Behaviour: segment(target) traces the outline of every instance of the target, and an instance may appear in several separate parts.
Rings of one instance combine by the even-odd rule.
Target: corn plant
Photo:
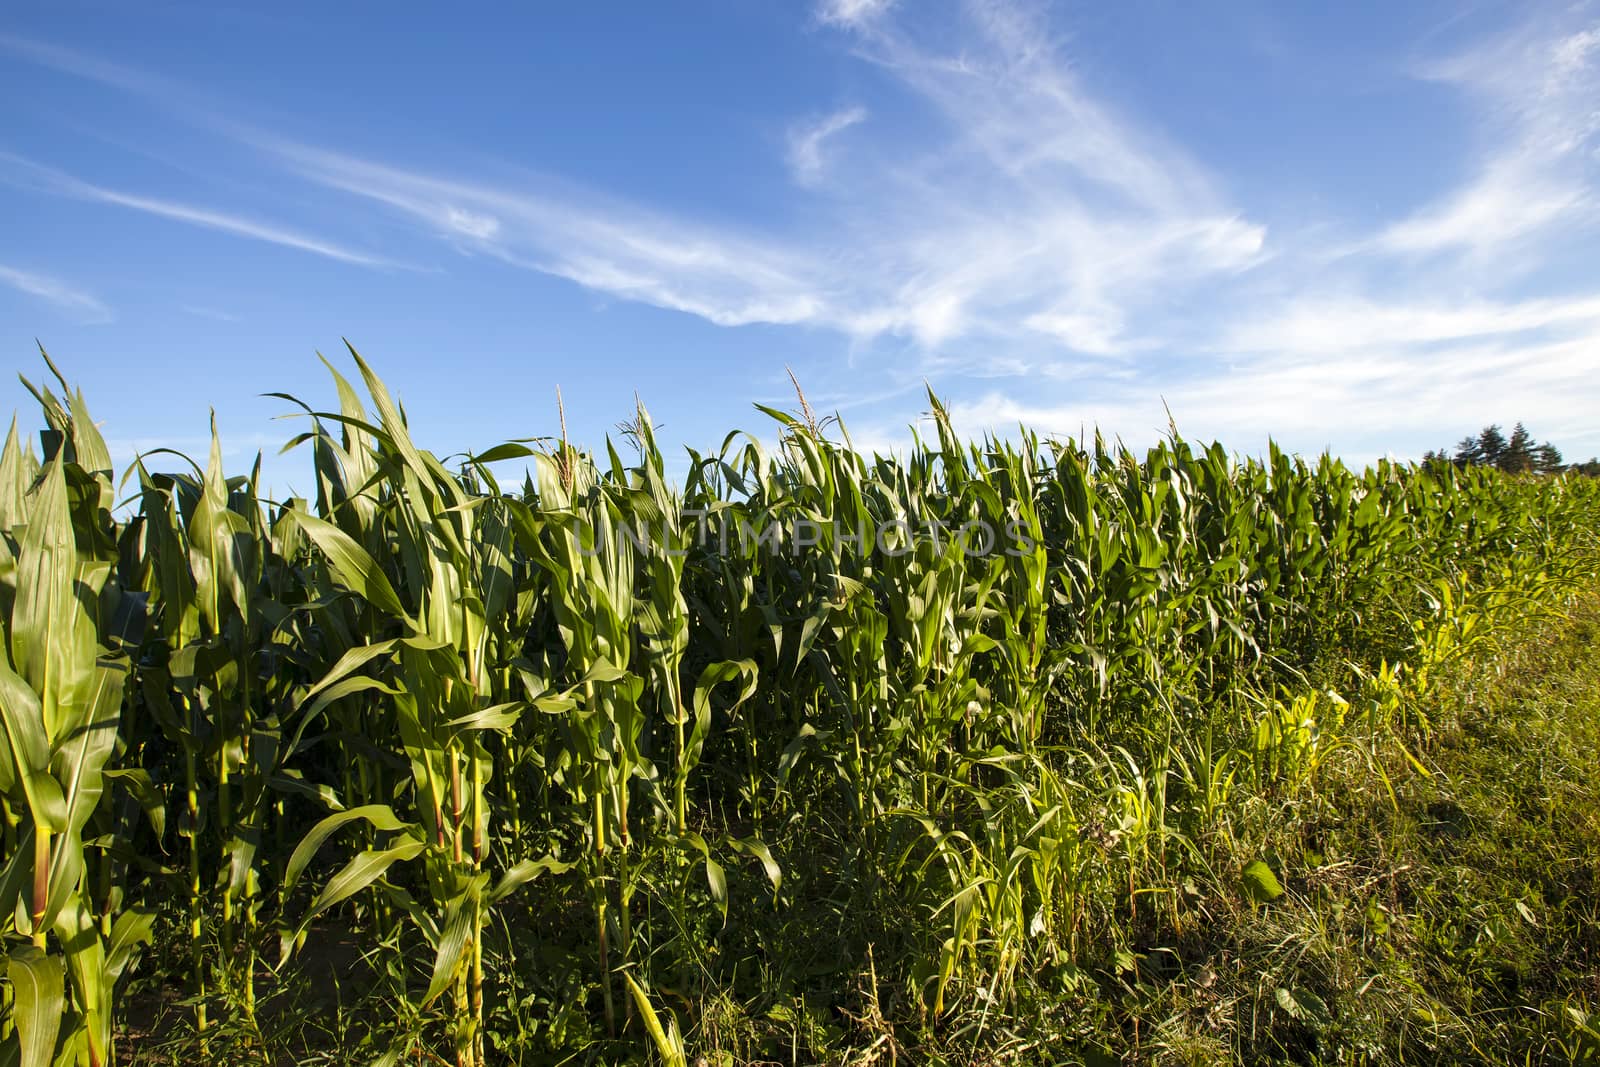
[[[140,608],[113,577],[115,546],[110,523],[110,459],[78,392],[64,404],[47,390],[35,390],[49,422],[42,465],[35,465],[9,436],[0,463],[5,478],[4,599],[0,691],[5,745],[0,750],[0,786],[12,825],[6,866],[0,876],[0,910],[11,913],[9,966],[14,1046],[26,1067],[61,1062],[111,1064],[115,983],[138,944],[150,936],[150,916],[132,909],[116,914],[117,902],[95,870],[112,871],[112,857],[85,840],[85,830],[107,797],[107,774],[116,752],[123,690],[130,664],[123,642]]]

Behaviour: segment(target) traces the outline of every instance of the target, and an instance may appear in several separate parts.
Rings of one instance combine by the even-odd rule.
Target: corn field
[[[603,451],[583,451],[558,434],[443,459],[415,444],[401,406],[352,350],[359,388],[331,365],[333,405],[282,397],[315,480],[307,499],[267,500],[258,470],[227,473],[216,433],[206,460],[156,451],[117,472],[79,390],[31,384],[43,425],[37,444],[14,425],[0,456],[0,680],[6,978],[1,1059],[24,1066],[126,1062],[142,1038],[124,990],[136,976],[175,992],[177,1027],[223,1062],[275,1062],[280,991],[327,979],[330,944],[357,945],[367,986],[345,1009],[350,1045],[375,1063],[691,1062],[717,1042],[715,1006],[730,996],[777,1005],[789,990],[871,974],[872,990],[932,1030],[1007,1007],[1019,975],[1073,975],[1108,930],[1193,921],[1185,880],[1226,867],[1255,898],[1280,890],[1268,863],[1238,863],[1261,807],[1315,787],[1321,762],[1425,732],[1415,696],[1497,623],[1535,610],[1594,573],[1600,494],[1594,481],[1387,462],[1356,471],[1327,456],[1243,458],[1172,435],[1142,455],[1100,440],[958,439],[934,396],[925,434],[897,457],[858,453],[838,424],[766,408],[762,435],[733,434],[674,479],[642,405]]]

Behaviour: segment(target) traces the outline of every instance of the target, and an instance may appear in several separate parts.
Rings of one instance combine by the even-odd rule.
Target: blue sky
[[[787,365],[820,410],[839,410],[858,445],[893,448],[925,411],[924,380],[950,401],[960,429],[1102,430],[1143,445],[1165,428],[1167,405],[1183,433],[1258,452],[1269,434],[1296,451],[1414,457],[1490,422],[1522,421],[1578,459],[1600,451],[1600,13],[1593,4],[1034,4],[1026,0],[635,3],[452,9],[424,6],[60,3],[9,6],[0,28],[0,339],[17,369],[36,375],[35,336],[86,390],[121,460],[157,444],[202,451],[212,407],[236,469],[264,448],[273,477],[299,483],[298,461],[269,458],[294,429],[269,389],[334,403],[315,351],[338,357],[348,336],[404,400],[419,438],[442,453],[555,431],[558,384],[574,438],[596,447],[640,394],[671,442],[713,447],[732,428],[765,429],[751,402],[789,404]]]

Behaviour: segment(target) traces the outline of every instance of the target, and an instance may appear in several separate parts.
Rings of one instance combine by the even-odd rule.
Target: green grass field
[[[0,455],[0,581],[5,978],[0,1061],[20,1063],[740,1064],[749,1063],[1565,1063],[1600,1056],[1600,789],[1597,785],[1600,481],[1431,464],[1350,469],[1331,457],[1239,457],[1172,436],[1141,455],[1097,440],[960,440],[932,395],[931,431],[903,456],[864,456],[809,409],[766,412],[765,439],[736,433],[672,481],[643,407],[596,453],[551,436],[441,458],[417,446],[398,402],[357,356],[360,388],[335,371],[332,404],[284,398],[315,485],[305,499],[267,500],[257,475],[161,452],[117,472],[81,392],[36,388],[44,427],[37,452],[15,428]]]

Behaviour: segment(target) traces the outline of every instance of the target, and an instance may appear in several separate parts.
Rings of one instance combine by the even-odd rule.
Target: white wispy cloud
[[[1479,178],[1444,201],[1388,227],[1380,236],[1380,245],[1396,252],[1427,253],[1456,249],[1489,250],[1537,232],[1589,204],[1588,193],[1580,186],[1531,173],[1526,158],[1491,162]]]
[[[631,204],[604,202],[553,181],[493,182],[435,175],[278,140],[263,140],[257,146],[278,158],[305,179],[393,208],[462,250],[496,256],[509,264],[562,277],[598,291],[696,315],[720,325],[816,323],[827,318],[816,265],[805,253],[775,242],[666,217]]]
[[[112,311],[92,294],[50,275],[0,264],[0,282],[27,295],[39,298],[90,323],[103,323],[113,321]]]
[[[84,198],[115,205],[217,231],[298,250],[342,262],[371,267],[396,267],[402,265],[393,260],[356,250],[290,229],[203,207],[126,193],[82,183],[77,190]]]
[[[834,112],[821,118],[798,124],[790,130],[788,140],[788,160],[795,180],[801,185],[810,186],[818,184],[823,178],[826,168],[824,149],[826,142],[839,133],[865,121],[867,117],[867,110],[860,106],[852,106]]]
[[[0,153],[0,162],[9,166],[10,174],[0,174],[0,179],[17,186],[35,189],[70,198],[113,205],[236,236],[290,248],[342,262],[368,267],[397,268],[405,265],[389,258],[361,251],[290,228],[207,207],[126,192],[91,183],[64,172],[9,153]]]
[[[1332,443],[1348,461],[1369,461],[1395,448],[1414,458],[1429,447],[1449,447],[1461,434],[1486,424],[1525,419],[1539,436],[1553,440],[1579,458],[1600,451],[1600,432],[1594,425],[1593,365],[1600,327],[1591,326],[1554,339],[1474,338],[1423,347],[1382,344],[1330,355],[1256,358],[1221,366],[1205,365],[1177,371],[1156,388],[1149,380],[1099,380],[1077,391],[1083,399],[1052,399],[999,387],[954,403],[951,416],[962,433],[1010,432],[1020,423],[1042,432],[1076,437],[1099,426],[1137,446],[1150,444],[1167,429],[1168,410],[1184,435],[1204,440],[1219,439],[1240,450],[1258,451],[1270,436],[1298,451],[1313,453]]]
[[[388,205],[459,249],[565,277],[597,291],[696,315],[718,324],[797,324],[842,330],[860,343],[884,336],[906,339],[949,367],[953,346],[1010,339],[1043,350],[1073,349],[1100,357],[1150,347],[1135,311],[1152,296],[1249,268],[1265,256],[1265,229],[1231,209],[1201,166],[1158,134],[1111,110],[1078,82],[1067,59],[1051,44],[1041,14],[1000,3],[974,3],[965,6],[961,24],[943,39],[925,40],[919,19],[886,4],[833,4],[818,10],[824,23],[847,26],[852,50],[900,81],[932,121],[933,135],[886,134],[860,146],[837,144],[837,134],[866,118],[863,107],[846,108],[793,131],[788,161],[802,184],[836,169],[838,196],[804,205],[805,219],[793,229],[735,228],[680,214],[665,214],[537,177],[487,179],[353,157],[272,137],[253,137],[255,145],[312,181]]]
[[[1372,350],[1377,345],[1392,349],[1476,338],[1503,337],[1566,327],[1600,326],[1600,294],[1566,299],[1540,299],[1508,303],[1479,300],[1455,303],[1429,302],[1419,299],[1391,303],[1370,298],[1302,297],[1285,306],[1226,328],[1215,347],[1230,352],[1324,355]]]
[[[1424,65],[1419,75],[1462,89],[1484,103],[1485,150],[1475,175],[1466,183],[1380,233],[1379,246],[1399,252],[1426,253],[1455,250],[1487,252],[1546,231],[1556,225],[1589,227],[1598,221],[1596,152],[1600,142],[1600,24],[1554,33],[1537,20],[1449,59]]]
[[[1220,208],[1221,202],[1204,167],[1153,127],[1117,109],[1083,82],[1045,11],[1025,0],[966,0],[959,20],[949,32],[931,38],[925,19],[882,19],[857,30],[861,55],[893,75],[945,116],[953,141],[943,149],[947,157],[962,157],[960,170],[999,182],[1000,193],[1022,188],[1043,197],[1110,195],[1110,203],[1096,201],[1096,207],[1131,207],[1150,212],[1183,214]]]
[[[894,5],[895,0],[825,0],[817,6],[817,16],[821,22],[848,27],[861,27],[882,16]]]

